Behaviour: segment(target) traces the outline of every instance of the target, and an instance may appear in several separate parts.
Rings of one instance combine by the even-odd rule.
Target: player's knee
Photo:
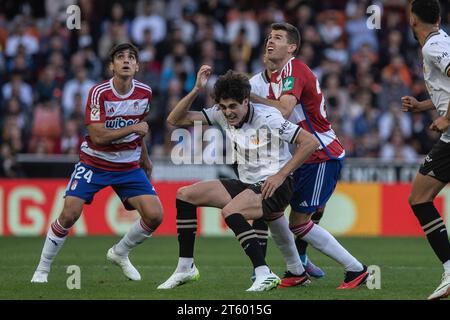
[[[185,186],[187,187],[182,187],[177,190],[176,195],[176,199],[191,203],[192,203],[193,199],[191,190],[190,186]]]
[[[142,219],[143,219],[145,223],[153,229],[155,229],[162,223],[163,219],[163,211],[161,207],[151,207],[153,208],[148,208],[142,212]]]
[[[62,227],[67,228],[69,228],[73,226],[80,216],[82,212],[74,208],[69,207],[65,207],[62,212],[58,219],[58,220]]]
[[[433,201],[433,197],[429,196],[423,195],[418,196],[414,194],[410,194],[410,195],[408,198],[408,202],[410,206],[413,206],[419,204]]]
[[[310,214],[296,213],[291,213],[289,221],[289,226],[292,227],[308,223],[311,219],[311,215]]]

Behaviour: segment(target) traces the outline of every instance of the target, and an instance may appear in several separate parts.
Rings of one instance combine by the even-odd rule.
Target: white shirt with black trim
[[[277,173],[292,157],[289,151],[288,144],[295,143],[297,136],[302,129],[297,125],[284,119],[281,114],[277,109],[268,107],[264,108],[258,108],[249,103],[249,110],[246,119],[239,128],[234,127],[229,125],[222,111],[216,106],[202,110],[203,113],[209,125],[219,125],[226,133],[228,142],[231,147],[227,149],[227,152],[232,152],[232,161],[237,163],[238,173],[239,179],[245,183],[251,184],[263,181],[267,178]]]
[[[440,116],[444,116],[446,114],[450,100],[450,77],[446,76],[450,66],[450,37],[441,28],[439,31],[432,33],[428,36],[422,49],[424,70],[424,75],[425,83],[431,99]],[[445,142],[450,142],[450,129],[441,135],[441,140]]]

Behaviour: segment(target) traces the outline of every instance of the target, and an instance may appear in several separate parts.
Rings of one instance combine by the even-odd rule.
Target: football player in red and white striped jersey
[[[294,172],[294,195],[291,201],[290,227],[296,238],[297,247],[302,239],[336,260],[345,268],[346,274],[345,280],[339,288],[344,289],[354,288],[366,282],[368,276],[367,267],[362,264],[343,248],[330,233],[313,222],[311,218],[313,214],[321,214],[335,187],[339,176],[345,151],[332,128],[326,117],[326,104],[317,79],[310,69],[302,62],[295,57],[300,48],[300,35],[298,29],[287,23],[273,23],[266,44],[266,52],[268,60],[275,65],[276,71],[272,73],[271,77],[268,97],[262,97],[252,94],[251,98],[252,102],[265,104],[276,108],[283,114],[284,118],[296,123],[305,130],[315,135],[320,142],[321,146],[303,165]],[[287,277],[281,281],[288,285],[295,282]],[[298,117],[293,120],[291,115],[295,113]]]
[[[149,130],[145,118],[149,111],[152,97],[151,87],[134,79],[135,74],[139,70],[138,51],[132,44],[124,43],[114,47],[110,54],[110,68],[114,77],[91,88],[86,105],[85,123],[87,127],[88,134],[81,146],[79,163],[75,164],[75,169],[67,186],[63,211],[49,228],[42,252],[40,261],[31,281],[41,283],[47,281],[52,262],[66,239],[70,229],[80,216],[84,205],[91,203],[95,194],[103,188],[111,186],[119,196],[127,210],[137,210],[141,216],[131,227],[125,236],[107,252],[107,259],[121,267],[126,277],[132,280],[140,280],[141,276],[129,260],[128,255],[130,250],[148,238],[162,222],[162,205],[149,179],[151,174],[152,167],[143,138]]]

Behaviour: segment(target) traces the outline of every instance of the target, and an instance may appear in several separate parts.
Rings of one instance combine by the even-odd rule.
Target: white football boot
[[[179,272],[175,271],[166,281],[158,286],[157,289],[171,289],[189,282],[196,281],[199,279],[200,275],[198,270],[195,265],[189,271],[185,272]]]
[[[129,256],[122,256],[115,253],[114,248],[115,247],[113,247],[108,250],[107,255],[107,260],[108,260],[117,265],[121,268],[125,276],[129,279],[134,281],[138,281],[141,280],[141,276],[137,269],[132,265],[128,257]]]
[[[428,298],[428,300],[433,300],[442,299],[448,297],[450,294],[450,273],[444,273],[442,276],[442,280],[440,284],[437,288]]]
[[[261,276],[257,276],[252,286],[248,289],[245,291],[254,292],[267,291],[275,288],[279,285],[281,281],[279,277],[275,274],[271,272],[267,274]]]

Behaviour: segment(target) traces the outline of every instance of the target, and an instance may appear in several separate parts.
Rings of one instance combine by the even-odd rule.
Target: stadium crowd
[[[407,0],[372,1],[338,0],[305,1],[297,0],[264,1],[212,0],[129,1],[87,0],[76,1],[81,9],[80,30],[68,30],[66,9],[74,0],[4,0],[0,6],[0,176],[12,177],[22,175],[14,157],[19,153],[54,154],[77,154],[85,132],[84,110],[89,89],[95,83],[111,77],[108,68],[108,52],[113,45],[129,40],[140,48],[140,71],[136,78],[151,86],[153,91],[148,148],[153,157],[169,157],[173,143],[170,138],[172,129],[164,121],[174,104],[193,87],[197,70],[203,63],[213,66],[213,79],[231,68],[251,75],[262,70],[262,46],[271,22],[288,21],[301,30],[302,44],[299,56],[315,73],[325,94],[329,119],[345,147],[349,157],[376,157],[386,161],[396,160],[415,161],[429,150],[439,136],[427,129],[436,113],[406,114],[400,111],[400,96],[411,95],[420,100],[428,99],[423,79],[421,51],[409,28],[406,13]],[[367,9],[372,3],[381,9],[380,29],[367,28]],[[442,0],[442,28],[450,34],[450,3]],[[197,110],[212,104],[212,99],[205,93],[193,104]]]

